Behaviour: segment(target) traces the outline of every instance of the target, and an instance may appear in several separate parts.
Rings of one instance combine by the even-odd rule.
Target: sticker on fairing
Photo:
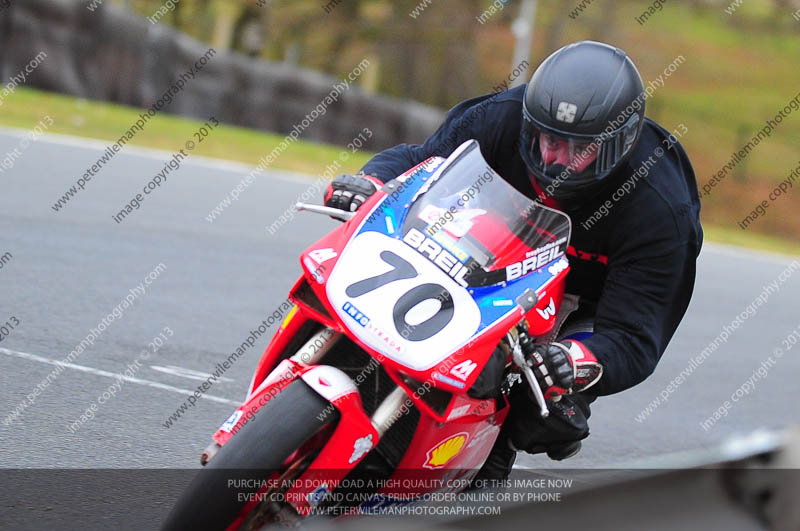
[[[230,433],[231,431],[236,425],[243,414],[242,410],[238,410],[229,416],[229,418],[220,426],[220,430],[226,432]]]
[[[311,507],[316,507],[330,494],[330,490],[327,483],[323,483],[313,491],[307,494],[306,500]]]
[[[454,206],[449,209],[439,207],[432,205],[427,205],[418,213],[418,218],[426,222],[433,232],[438,232],[441,228],[456,238],[460,238],[468,234],[474,224],[472,220],[476,217],[486,214],[487,210],[477,209],[458,209]]]
[[[412,228],[403,236],[403,242],[409,245],[435,264],[463,287],[468,287],[465,277],[469,270],[463,263],[459,262],[457,258],[434,241],[426,236],[416,229]]]
[[[372,449],[373,445],[373,434],[369,434],[365,436],[357,439],[354,444],[353,452],[351,456],[347,462],[351,464],[359,460],[364,455]]]
[[[442,374],[435,372],[433,374],[433,378],[447,384],[457,388],[462,389],[465,387],[465,383],[461,382]]]
[[[465,432],[460,432],[442,441],[426,453],[427,458],[423,466],[429,469],[435,469],[443,467],[458,455],[464,447],[469,435]]]
[[[458,259],[460,262],[465,263],[471,256],[457,244],[455,240],[440,230],[431,235],[431,238],[441,245],[445,249]]]
[[[536,308],[536,310],[539,314],[544,320],[549,320],[556,315],[556,311],[555,304],[553,297],[550,297],[549,303],[546,307],[542,309]]]
[[[345,323],[356,323],[351,309],[356,306],[360,314],[370,319],[362,326],[351,326],[351,331],[363,342],[394,360],[414,370],[425,370],[439,363],[472,338],[482,324],[480,310],[468,292],[437,265],[401,241],[370,230],[357,235],[343,251],[326,285],[327,295],[333,307]],[[464,265],[455,260],[458,266]]]

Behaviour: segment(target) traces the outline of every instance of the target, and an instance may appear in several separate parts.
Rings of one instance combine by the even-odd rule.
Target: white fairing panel
[[[425,370],[434,366],[471,339],[478,329],[481,317],[479,308],[467,291],[438,266],[410,246],[401,241],[376,232],[366,232],[358,235],[347,245],[329,279],[326,288],[328,297],[336,312],[360,340],[390,358],[414,370]]]

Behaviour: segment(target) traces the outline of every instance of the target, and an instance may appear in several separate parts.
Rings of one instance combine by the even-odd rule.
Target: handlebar
[[[306,211],[314,213],[326,215],[342,221],[349,221],[357,213],[334,208],[318,205],[310,204],[299,202],[295,205],[298,211]]]

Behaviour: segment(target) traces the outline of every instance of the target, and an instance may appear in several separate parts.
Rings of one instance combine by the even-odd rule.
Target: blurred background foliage
[[[800,91],[800,0],[738,0],[694,0],[667,0],[643,25],[636,21],[654,2],[625,0],[540,0],[537,4],[533,39],[530,52],[531,72],[544,57],[565,43],[582,39],[601,40],[625,49],[637,64],[646,83],[658,77],[679,54],[686,60],[647,103],[647,114],[672,131],[683,122],[690,132],[680,139],[690,153],[701,187],[741,146]],[[446,109],[466,98],[490,91],[510,75],[516,39],[511,26],[520,13],[521,0],[505,0],[504,7],[482,23],[478,19],[493,4],[492,0],[426,0],[373,0],[182,0],[160,20],[215,46],[276,62],[286,62],[341,77],[366,57],[371,66],[358,82],[365,91],[412,99]],[[761,143],[704,202],[704,217],[732,227],[800,162],[800,111],[784,121],[767,141]],[[800,192],[782,197],[759,223],[756,230],[798,239]],[[161,0],[114,0],[145,16],[152,16],[165,3]],[[425,6],[416,17],[409,16],[415,8]],[[736,5],[732,15],[725,11]]]

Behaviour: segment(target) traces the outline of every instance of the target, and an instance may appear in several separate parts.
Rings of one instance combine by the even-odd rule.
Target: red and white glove
[[[368,198],[385,184],[378,179],[368,175],[358,174],[360,175],[341,175],[337,177],[329,184],[324,197],[324,205],[330,207],[352,212],[356,211]]]
[[[520,339],[520,345],[534,373],[546,399],[552,399],[558,396],[584,391],[599,381],[603,372],[603,367],[592,353],[580,342],[573,340],[543,344],[534,344],[530,338],[525,337]]]

